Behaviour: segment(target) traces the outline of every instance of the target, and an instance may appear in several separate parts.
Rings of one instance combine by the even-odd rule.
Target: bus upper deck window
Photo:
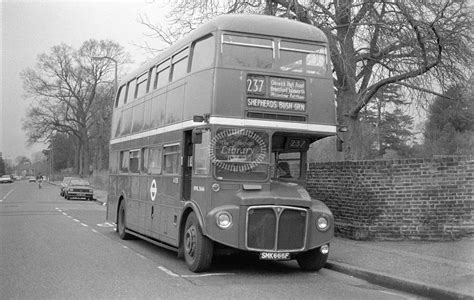
[[[277,60],[277,64],[280,70],[287,72],[299,73],[311,75],[326,75],[327,71],[327,52],[324,46],[315,45],[285,41],[281,41],[280,46],[279,59]]]
[[[246,67],[264,69],[268,69],[272,68],[274,57],[274,40],[254,37],[224,34],[222,38],[222,60],[224,65]]]
[[[137,99],[141,97],[147,93],[148,82],[148,78],[149,74],[148,72],[144,74],[143,74],[138,78],[137,83],[137,89],[136,93],[137,95]]]
[[[164,62],[158,65],[156,69],[156,74],[154,84],[154,89],[160,88],[165,86],[169,83],[170,65],[170,61],[169,59]]]
[[[202,70],[208,68],[212,66],[214,62],[215,52],[215,39],[212,35],[196,41],[193,47],[192,52],[191,71],[197,71]]]
[[[127,96],[126,100],[125,98],[125,103],[129,103],[132,102],[135,98],[136,83],[136,79],[133,80],[128,83]]]
[[[124,104],[125,103],[126,91],[126,85],[122,85],[119,89],[119,90],[116,101],[115,106],[116,107],[118,107]]]
[[[173,55],[172,64],[172,79],[173,81],[181,78],[185,76],[188,70],[188,48],[186,48],[174,56]]]

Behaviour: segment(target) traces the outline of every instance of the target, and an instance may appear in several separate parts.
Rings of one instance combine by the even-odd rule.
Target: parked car
[[[73,178],[75,177],[64,177],[62,182],[61,183],[60,192],[60,196],[63,196],[64,198],[64,191],[67,186],[72,178]],[[75,178],[77,179],[78,179],[80,178]]]
[[[0,177],[0,183],[13,183],[13,179],[12,179],[11,175],[4,175]]]
[[[28,182],[36,182],[36,178],[33,176],[29,176],[28,178]]]
[[[68,184],[64,190],[64,197],[68,200],[75,198],[83,198],[87,200],[93,200],[93,188],[88,181],[78,178],[71,178]]]

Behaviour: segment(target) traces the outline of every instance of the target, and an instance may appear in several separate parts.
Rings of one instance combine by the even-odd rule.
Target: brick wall
[[[430,159],[382,160],[364,161],[349,161],[325,163],[310,163],[307,181],[309,191],[312,197],[324,201],[332,211],[336,220],[336,235],[357,239],[395,240],[400,239],[435,240],[455,239],[474,232],[473,204],[474,200],[474,157],[442,157]]]

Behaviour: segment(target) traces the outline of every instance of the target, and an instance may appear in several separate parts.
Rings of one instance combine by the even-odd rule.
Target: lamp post
[[[112,61],[113,62],[114,62],[115,69],[113,70],[115,71],[114,76],[114,92],[117,93],[118,89],[118,64],[117,60],[111,57],[107,56],[93,56],[92,59],[95,60],[102,60],[107,59]],[[98,164],[97,168],[102,169],[102,165],[103,160],[102,153],[102,146],[99,146],[99,151],[98,155],[99,159],[97,163]],[[100,122],[99,125],[99,129],[100,131],[101,123],[103,122]],[[112,98],[114,97],[113,95]]]
[[[115,69],[114,84],[114,88],[115,92],[117,91],[118,87],[118,68],[118,64],[117,60],[111,57],[107,56],[93,56],[92,59],[95,60],[101,60],[108,59],[114,62]]]

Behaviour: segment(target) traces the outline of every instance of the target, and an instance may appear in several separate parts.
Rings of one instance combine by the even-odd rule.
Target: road
[[[119,240],[113,224],[105,222],[105,207],[94,202],[66,200],[59,196],[59,187],[45,183],[41,189],[34,183],[19,181],[12,184],[0,184],[0,299],[69,299],[73,298],[90,299],[213,299],[218,298],[235,299],[412,299],[416,296],[374,285],[359,279],[326,269],[314,273],[302,272],[294,262],[267,262],[255,260],[244,256],[225,256],[216,258],[209,273],[195,274],[188,270],[183,260],[176,258],[176,254],[140,240]]]

